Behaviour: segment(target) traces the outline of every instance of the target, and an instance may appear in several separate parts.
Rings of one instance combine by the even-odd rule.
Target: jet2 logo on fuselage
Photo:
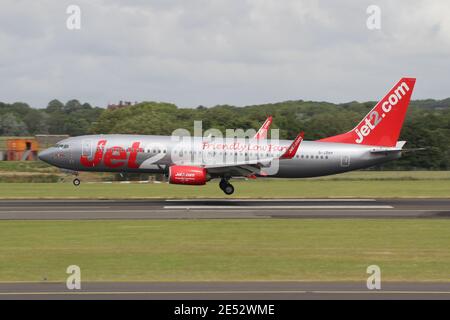
[[[386,100],[379,103],[381,106],[369,113],[368,117],[367,117],[359,124],[355,130],[357,136],[355,142],[359,144],[363,142],[365,137],[367,137],[382,121],[392,109],[396,105],[398,104],[410,89],[406,83],[402,82]],[[379,108],[382,112],[380,117]]]
[[[138,152],[143,152],[143,149],[139,147],[141,142],[133,142],[131,147],[126,150],[121,147],[116,146],[109,148],[105,151],[105,146],[108,140],[100,140],[97,144],[96,152],[91,160],[85,155],[81,155],[80,159],[80,163],[85,167],[96,167],[103,161],[106,167],[113,168],[122,167],[126,163],[128,168],[140,168],[136,161],[137,156]]]

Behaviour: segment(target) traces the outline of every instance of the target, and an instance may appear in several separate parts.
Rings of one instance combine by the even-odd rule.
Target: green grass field
[[[321,180],[450,180],[450,171],[366,171],[357,171],[317,178]],[[0,161],[0,175],[8,173],[18,175],[26,173],[45,174],[57,174],[63,177],[70,178],[71,176],[63,173],[57,168],[41,161]],[[85,173],[81,173],[82,177],[90,181],[103,181],[107,178],[111,178],[113,174]]]
[[[0,161],[0,172],[36,172],[55,173],[59,171],[58,168],[50,166],[44,162],[40,161]]]
[[[219,181],[211,181],[206,186],[198,187],[169,185],[165,183],[131,184],[102,184],[94,182],[111,181],[115,178],[113,174],[105,173],[81,173],[80,177],[84,183],[77,189],[70,183],[74,176],[62,173],[57,169],[39,161],[1,161],[0,166],[0,199],[72,198],[95,199],[100,199],[193,198],[226,198],[217,185]],[[274,197],[295,198],[318,197],[443,197],[450,197],[450,171],[355,171],[347,173],[311,179],[301,179],[293,180],[261,179],[246,181],[238,179],[232,181],[236,189],[235,198],[270,198]]]
[[[0,166],[0,199],[72,198],[97,199],[120,199],[127,198],[131,199],[162,198],[221,198],[226,197],[217,186],[218,181],[211,181],[206,186],[198,187],[169,185],[165,183],[131,184],[102,184],[94,182],[111,181],[115,178],[113,174],[107,173],[81,173],[80,177],[83,182],[80,188],[74,188],[71,183],[73,176],[62,173],[57,169],[39,161],[1,161]],[[269,198],[274,197],[295,198],[320,197],[450,197],[450,171],[356,171],[347,173],[311,179],[284,180],[270,179],[261,179],[246,181],[241,179],[233,180],[236,189],[235,198]],[[62,183],[57,181],[67,181]]]
[[[127,184],[113,183],[109,184],[97,183],[82,183],[80,187],[75,187],[70,183],[0,183],[0,199],[7,199],[135,199],[166,198],[285,198],[334,197],[403,198],[401,197],[446,198],[450,197],[450,180],[304,180],[269,180],[260,179],[248,181],[238,180],[232,182],[236,190],[233,196],[225,196],[218,186],[216,181],[211,182],[204,186],[190,186],[170,185],[166,183],[149,183],[143,184],[133,183]]]
[[[375,263],[381,267],[383,281],[450,281],[450,220],[402,220],[319,220],[201,220],[155,221],[0,221],[0,281],[66,281],[66,267],[73,264],[81,266],[83,281],[220,281],[243,280],[366,281],[366,267]]]

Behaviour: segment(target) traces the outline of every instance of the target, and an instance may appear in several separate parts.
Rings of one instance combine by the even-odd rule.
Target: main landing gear
[[[234,193],[234,186],[229,183],[228,179],[222,178],[219,184],[219,186],[224,193],[228,195],[230,195]]]

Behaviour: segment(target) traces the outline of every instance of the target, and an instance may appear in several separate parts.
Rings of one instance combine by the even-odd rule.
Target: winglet
[[[272,116],[269,116],[263,124],[256,134],[255,133],[254,139],[258,140],[261,139],[266,139],[267,137],[268,130],[272,123]]]
[[[292,159],[295,155],[300,145],[303,140],[304,136],[304,132],[301,132],[295,139],[285,152],[280,158],[281,159]]]

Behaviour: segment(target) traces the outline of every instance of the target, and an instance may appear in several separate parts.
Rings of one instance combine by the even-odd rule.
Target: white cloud
[[[449,96],[450,52],[450,4],[447,0],[433,1],[373,1],[263,0],[166,0],[132,1],[116,0],[88,1],[46,0],[42,1],[22,0],[2,0],[0,14],[0,71],[3,79],[0,88],[0,101],[24,101],[41,108],[54,97],[64,100],[75,98],[102,106],[123,99],[169,101],[182,106],[212,105],[222,103],[242,105],[293,99],[327,100],[337,102],[356,100],[376,100],[400,77],[406,75],[419,77],[414,98],[441,98]],[[71,4],[80,5],[82,12],[82,28],[79,32],[66,30],[66,7]],[[382,12],[382,30],[372,32],[366,28],[366,7],[371,4],[380,5]]]

